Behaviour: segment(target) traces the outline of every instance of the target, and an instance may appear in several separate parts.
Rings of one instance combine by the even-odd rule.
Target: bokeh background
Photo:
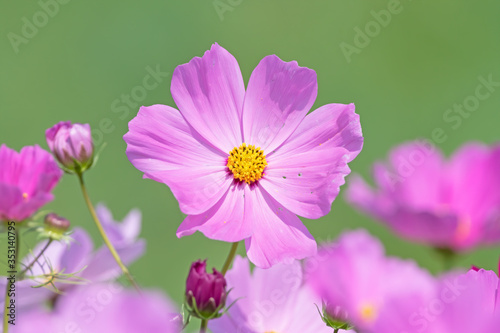
[[[52,16],[39,14],[44,10],[39,1],[0,1],[0,142],[18,150],[25,145],[39,144],[46,149],[44,130],[60,120],[91,123],[97,143],[107,143],[96,167],[85,175],[93,202],[105,202],[119,220],[131,209],[138,208],[143,212],[142,237],[147,240],[147,254],[130,268],[142,286],[161,288],[178,302],[182,301],[185,280],[190,263],[199,258],[209,258],[209,265],[221,268],[230,244],[208,240],[199,234],[178,240],[174,232],[184,217],[169,189],[164,185],[146,179],[127,161],[123,136],[127,131],[127,124],[136,114],[139,106],[159,103],[175,106],[169,91],[171,75],[175,67],[203,54],[216,41],[237,57],[246,83],[253,69],[264,56],[274,53],[286,61],[297,60],[299,64],[317,70],[319,85],[319,93],[314,108],[330,102],[355,103],[361,119],[365,140],[364,150],[351,165],[353,171],[369,177],[372,162],[384,158],[391,147],[401,142],[418,138],[430,138],[433,129],[442,128],[447,138],[439,146],[447,155],[470,139],[492,144],[499,139],[499,123],[500,87],[455,129],[443,118],[445,111],[474,93],[480,76],[500,82],[500,5],[497,1],[443,0],[401,0],[389,23],[375,30],[373,13],[388,9],[396,0],[303,1],[299,0],[230,0],[136,1],[128,0],[88,1],[71,0],[50,9]],[[366,228],[383,240],[389,254],[417,260],[419,264],[437,273],[442,266],[430,248],[402,241],[381,225],[362,215],[346,204],[341,191],[329,215],[318,220],[304,222],[319,241],[332,240],[345,229]],[[73,224],[85,227],[94,237],[97,246],[102,243],[86,209],[75,176],[65,176],[55,191],[56,199],[49,208],[70,219]],[[467,267],[471,264],[494,269],[500,252],[499,247],[480,250],[465,256],[457,264]],[[155,88],[137,95],[150,70],[162,72]],[[355,40],[358,28],[364,31],[368,24],[372,36],[368,40]],[[348,44],[358,49],[347,58],[340,46]],[[36,241],[28,236],[23,243],[23,252]],[[5,235],[0,235],[1,253],[5,253]],[[120,99],[136,91],[128,104]],[[25,26],[27,21],[40,25],[35,30]]]

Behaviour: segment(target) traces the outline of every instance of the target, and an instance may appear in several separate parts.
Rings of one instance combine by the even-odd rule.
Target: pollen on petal
[[[227,162],[227,166],[232,173],[235,179],[239,181],[244,181],[248,184],[251,184],[258,180],[262,177],[264,170],[267,165],[266,157],[260,147],[256,147],[253,145],[247,145],[244,143],[238,147],[233,148],[229,154]]]

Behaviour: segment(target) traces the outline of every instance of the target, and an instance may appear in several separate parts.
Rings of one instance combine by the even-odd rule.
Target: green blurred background
[[[347,60],[340,47],[343,42],[355,46],[355,29],[374,28],[372,11],[386,10],[392,1],[378,0],[293,1],[289,0],[151,1],[86,1],[72,0],[59,6],[57,13],[44,22],[41,5],[36,1],[9,1],[0,2],[0,142],[18,150],[25,145],[39,144],[45,148],[44,130],[60,120],[89,123],[95,130],[104,125],[101,141],[108,143],[96,168],[86,174],[92,201],[105,202],[120,220],[134,206],[143,212],[143,236],[147,241],[147,254],[130,267],[142,287],[160,287],[177,301],[181,301],[190,262],[199,258],[209,258],[209,265],[221,268],[230,244],[208,240],[199,234],[180,239],[175,236],[176,229],[184,217],[169,189],[164,185],[146,179],[127,161],[123,136],[127,131],[127,122],[137,114],[138,106],[125,107],[129,112],[113,113],[112,104],[124,106],[120,98],[140,86],[150,67],[170,74],[140,100],[131,102],[138,105],[165,104],[175,106],[169,91],[171,75],[175,67],[203,54],[215,41],[237,57],[246,83],[253,69],[264,56],[274,54],[287,61],[297,60],[299,64],[317,70],[319,85],[319,93],[314,108],[330,102],[355,103],[361,119],[365,140],[364,150],[351,165],[353,171],[368,177],[373,162],[385,157],[390,148],[403,141],[430,137],[434,128],[442,128],[448,137],[439,147],[448,154],[467,141],[474,140],[490,143],[498,140],[500,89],[494,92],[455,130],[443,118],[444,112],[474,93],[480,76],[500,80],[500,5],[497,1],[443,0],[401,0],[400,11],[381,31],[371,30],[370,44],[360,48]],[[440,271],[441,264],[429,248],[403,241],[379,224],[360,214],[345,203],[342,190],[329,215],[316,221],[304,221],[317,240],[332,240],[343,230],[364,227],[383,240],[389,254],[414,259],[433,272]],[[65,176],[55,191],[56,200],[48,207],[90,231],[99,246],[101,241],[86,209],[74,176]],[[498,247],[477,251],[462,258],[459,264],[466,267],[472,264],[494,269],[500,252]],[[34,16],[40,27],[21,43],[25,18],[33,23]]]

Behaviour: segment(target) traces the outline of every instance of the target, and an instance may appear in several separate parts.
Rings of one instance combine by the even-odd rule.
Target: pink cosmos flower
[[[110,332],[129,333],[146,332],[177,333],[181,332],[182,320],[172,302],[161,293],[148,291],[140,295],[136,292],[124,290],[123,286],[116,284],[97,284],[73,290],[61,296],[52,311],[39,309],[20,314],[17,319],[16,326],[12,326],[12,333],[21,333],[34,332],[41,333],[64,332],[97,333],[106,333]]]
[[[340,319],[347,320],[350,324],[354,325],[354,329],[363,332],[386,332],[405,333],[421,332],[416,330],[412,320],[415,312],[420,308],[426,306],[436,294],[436,281],[431,275],[417,266],[414,262],[386,257],[382,245],[363,230],[343,233],[336,243],[325,247],[318,252],[317,256],[308,259],[305,265],[311,267],[307,271],[306,281],[326,303],[329,309],[334,309],[335,313],[329,314],[334,317],[338,314],[342,314]]]
[[[278,264],[267,270],[256,268],[251,274],[249,261],[238,256],[235,260],[233,267],[226,275],[228,286],[231,290],[226,301],[228,305],[236,300],[235,304],[229,309],[228,313],[217,319],[209,321],[209,328],[214,333],[226,333],[230,332],[241,333],[283,332],[292,333],[314,332],[319,333],[330,333],[334,331],[323,322],[316,306],[321,307],[321,299],[315,296],[309,288],[303,284],[302,266],[297,260],[289,264]],[[339,332],[349,332],[343,330]]]
[[[429,331],[437,333],[466,333],[470,332],[493,333],[498,333],[500,326],[500,295],[499,284],[500,280],[495,272],[481,269],[479,271],[471,270],[467,273],[457,277],[457,284],[451,288],[447,277],[440,282],[440,289],[444,291],[449,291],[446,294],[442,292],[437,299],[442,302],[438,305],[435,304],[426,311],[425,316],[420,316],[418,321],[415,322],[423,333],[427,327],[433,328]]]
[[[132,164],[144,173],[144,177],[167,184],[179,202],[181,211],[188,215],[177,231],[179,238],[199,231],[209,238],[230,242],[245,240],[248,256],[259,267],[269,267],[286,259],[307,257],[316,253],[316,242],[295,214],[314,219],[329,213],[333,201],[350,170],[347,165],[361,150],[363,140],[358,116],[354,111],[354,105],[328,104],[307,115],[316,98],[317,92],[316,74],[313,70],[298,66],[296,62],[284,62],[274,55],[265,57],[252,73],[246,91],[238,64],[234,57],[215,43],[204,55],[176,68],[171,82],[171,92],[179,110],[163,105],[141,107],[137,116],[129,124],[129,132],[123,137],[127,143],[127,155]]]
[[[27,146],[21,149],[19,153],[2,144],[0,150],[0,221],[13,221],[20,222],[30,217],[40,208],[47,203],[53,200],[53,195],[51,192],[58,182],[62,174],[57,164],[49,153],[38,146]]]
[[[461,148],[447,162],[436,148],[414,142],[401,145],[391,152],[387,164],[377,163],[374,167],[375,190],[369,187],[360,177],[352,178],[347,193],[347,199],[356,207],[382,221],[397,233],[405,238],[426,243],[438,247],[459,250],[469,249],[477,245],[496,243],[500,242],[500,171],[500,145],[489,148],[481,144],[471,143]]]

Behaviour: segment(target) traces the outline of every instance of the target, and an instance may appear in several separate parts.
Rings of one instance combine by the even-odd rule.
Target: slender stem
[[[221,271],[222,274],[225,275],[232,263],[236,254],[237,248],[239,244],[239,242],[233,242],[230,251],[226,260]]]
[[[202,319],[201,323],[200,330],[199,332],[201,333],[205,333],[207,330],[208,320]]]
[[[10,303],[10,292],[9,294],[10,286],[10,282],[8,279],[6,285],[5,297],[3,321],[3,331],[4,333],[8,333],[9,327],[9,319],[7,307]],[[17,256],[19,251],[20,235],[17,229],[17,227],[14,231],[15,235],[15,244],[14,263],[14,267],[13,271],[16,271],[17,267]]]
[[[338,333],[339,332],[339,328],[335,328],[337,329],[334,329],[334,333]]]
[[[451,270],[455,265],[458,258],[458,256],[456,252],[448,248],[435,248],[436,251],[441,258],[443,265],[443,269],[445,272]]]
[[[84,198],[90,213],[91,214],[100,233],[106,245],[110,251],[113,257],[127,278],[136,290],[140,293],[140,290],[137,284],[131,275],[127,267],[123,263],[117,252],[112,244],[109,239],[100,221],[98,218],[92,203],[90,200],[87,190],[85,186],[82,173],[77,173],[79,180],[82,192]]]
[[[43,248],[40,252],[30,264],[22,271],[19,274],[18,280],[22,280],[24,276],[33,266],[40,258],[50,245],[52,243],[53,239],[49,239],[45,246]]]

